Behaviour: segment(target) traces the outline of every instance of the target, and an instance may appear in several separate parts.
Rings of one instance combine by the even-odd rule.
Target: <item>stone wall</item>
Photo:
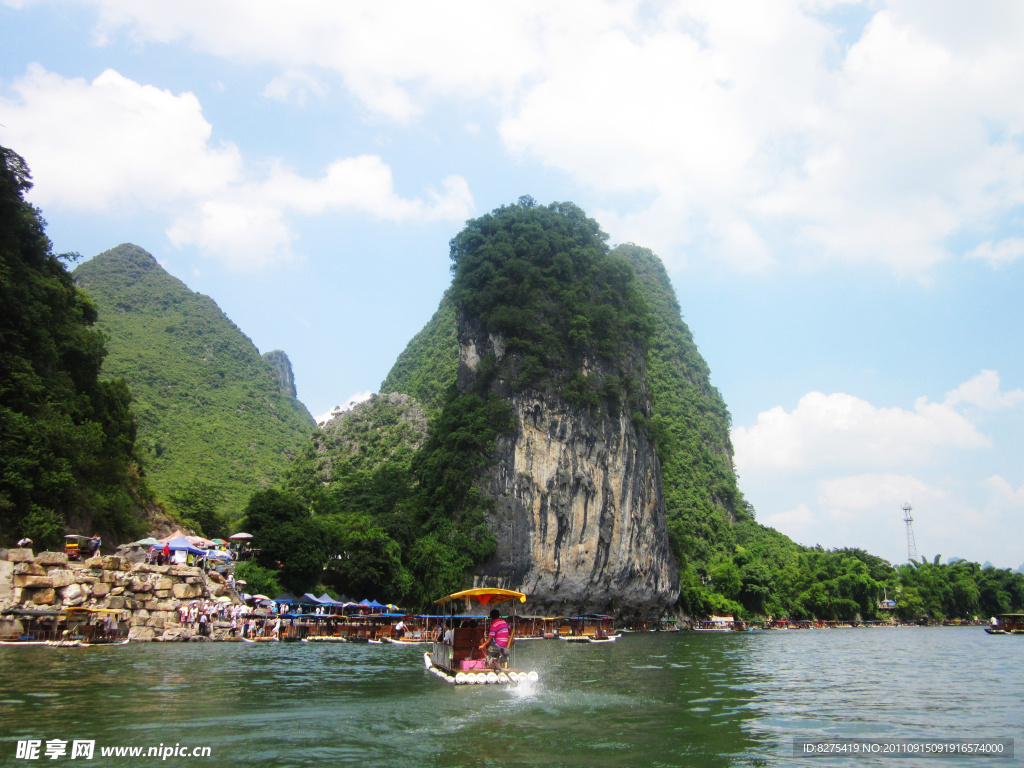
[[[0,550],[0,611],[12,608],[35,609],[70,607],[104,608],[123,611],[119,618],[129,630],[129,638],[136,641],[190,640],[195,632],[180,625],[178,611],[182,603],[195,599],[211,599],[224,595],[237,599],[218,573],[205,573],[199,568],[181,565],[154,565],[132,562],[117,556],[96,557],[82,562],[69,562],[65,553],[41,552],[36,556],[30,549]],[[5,618],[0,624],[0,638],[18,636],[22,631],[21,622]],[[214,625],[213,639],[224,639],[227,627]]]

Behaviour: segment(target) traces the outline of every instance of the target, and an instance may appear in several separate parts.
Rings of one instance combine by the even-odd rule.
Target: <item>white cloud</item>
[[[228,199],[210,199],[199,202],[190,212],[177,218],[165,232],[171,243],[178,247],[194,245],[205,253],[213,255],[238,269],[260,268],[275,260],[291,258],[290,246],[293,236],[284,218],[283,211],[270,205]]]
[[[820,507],[834,520],[863,518],[873,513],[892,515],[905,503],[933,503],[946,497],[946,493],[940,489],[933,488],[913,476],[888,474],[864,474],[831,479],[820,482],[821,494],[818,499]]]
[[[277,163],[264,181],[235,185],[216,197],[201,202],[195,208],[179,217],[166,232],[174,245],[195,245],[238,267],[259,266],[278,258],[290,258],[294,236],[285,219],[289,211],[316,216],[328,211],[352,210],[397,223],[466,219],[473,211],[473,198],[463,177],[451,176],[443,180],[443,193],[428,189],[427,200],[402,198],[395,193],[391,169],[379,156],[365,155],[333,162],[320,179],[304,178]]]
[[[1010,506],[1016,506],[1024,508],[1024,485],[1014,490],[1010,483],[1000,476],[996,475],[989,478],[982,482],[982,486],[990,491],[992,502],[996,505],[1001,507]]]
[[[306,72],[296,69],[291,69],[281,76],[271,79],[266,86],[262,94],[264,97],[283,102],[293,99],[301,106],[305,104],[309,95],[313,95],[322,98],[326,95],[326,89],[314,78]]]
[[[135,82],[108,68],[90,83],[80,78],[66,79],[34,63],[11,87],[16,99],[0,99],[5,145],[16,147],[29,163],[36,185],[30,196],[39,205],[58,204],[91,211],[109,211],[114,207],[142,203],[156,205],[172,200],[212,194],[224,190],[242,177],[242,157],[233,143],[211,146],[212,126],[204,119],[198,99],[190,92],[175,96],[171,92]]]
[[[314,418],[318,425],[322,425],[333,418],[342,413],[349,410],[356,405],[369,399],[373,395],[372,391],[356,392],[348,398],[343,404],[335,406],[325,413]]]
[[[996,242],[989,240],[980,244],[966,254],[967,258],[984,260],[997,267],[1011,263],[1024,254],[1024,238],[1014,237],[1009,237]]]
[[[204,119],[200,102],[193,93],[180,94],[137,83],[109,69],[90,83],[83,79],[66,79],[35,64],[11,86],[16,98],[0,100],[6,130],[2,134],[5,145],[16,146],[30,164],[36,185],[30,196],[35,203],[117,214],[140,206],[178,214],[166,233],[174,246],[194,245],[238,268],[260,267],[276,259],[290,257],[294,236],[288,214],[318,215],[330,211],[352,211],[394,222],[462,221],[473,212],[473,199],[465,179],[455,175],[443,179],[441,191],[428,190],[424,198],[404,198],[395,193],[391,168],[376,154],[334,160],[319,179],[305,178],[277,163],[265,179],[252,179],[237,147],[231,143],[211,144],[212,126]]]
[[[1006,392],[1000,392],[1000,378],[996,370],[984,370],[979,374],[946,395],[945,402],[950,405],[956,405],[962,403],[972,405],[983,411],[992,411],[1014,407],[1024,401],[1024,390],[1018,389]]]
[[[929,458],[939,448],[975,449],[989,447],[992,441],[979,431],[971,417],[996,410],[1015,407],[1024,401],[1024,390],[1001,391],[999,374],[993,370],[985,370],[947,394],[942,403],[930,402],[925,396],[916,400],[913,410],[882,408],[849,394],[811,392],[801,398],[796,408],[790,412],[779,406],[759,414],[755,426],[734,428],[732,432],[736,465],[741,473],[763,471],[798,470],[835,465],[847,467],[887,467],[896,463],[918,463]]]
[[[805,504],[801,503],[793,509],[773,514],[761,519],[761,523],[786,533],[798,541],[804,541],[804,534],[815,524],[817,517],[813,511]]]
[[[917,400],[912,411],[899,408],[879,408],[857,397],[842,393],[826,394],[812,392],[802,397],[793,412],[787,412],[780,406],[759,414],[757,423],[750,428],[738,427],[731,432],[739,472],[766,470],[796,470],[825,465],[882,466],[898,461],[919,461],[929,456],[938,447],[977,448],[990,446],[990,440],[978,431],[972,422],[945,403],[933,403],[922,397]]]

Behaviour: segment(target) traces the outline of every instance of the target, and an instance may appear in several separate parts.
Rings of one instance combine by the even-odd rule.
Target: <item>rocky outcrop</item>
[[[495,502],[487,522],[498,543],[496,555],[476,572],[475,584],[517,589],[529,595],[528,611],[559,615],[594,612],[639,618],[662,614],[679,598],[678,570],[669,547],[659,461],[652,442],[624,409],[620,414],[570,404],[553,390],[512,392],[499,377],[490,387],[508,400],[518,420],[517,433],[497,440],[495,463],[479,483],[482,491]],[[482,360],[492,355],[500,361],[504,353],[501,338],[477,336],[471,323],[459,321],[460,345],[459,389],[464,392],[474,388]],[[637,397],[640,409],[650,405],[643,385]],[[584,369],[596,373],[601,363],[585,360]],[[642,356],[636,356],[629,365],[643,366]]]
[[[293,398],[297,398],[297,392],[295,384],[293,369],[290,360],[285,352],[281,350],[273,350],[262,355],[263,359],[267,361],[271,366],[276,376],[279,385],[284,393]]]

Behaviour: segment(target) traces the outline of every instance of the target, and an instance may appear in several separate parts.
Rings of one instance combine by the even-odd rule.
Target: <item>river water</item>
[[[714,634],[692,632],[626,635],[614,644],[578,645],[552,640],[519,643],[517,667],[537,669],[542,679],[529,689],[449,685],[424,670],[422,649],[354,644],[151,644],[73,649],[0,647],[0,766],[33,764],[16,758],[17,740],[96,740],[95,764],[103,765],[386,766],[807,766],[887,765],[892,759],[793,759],[792,738],[1017,738],[1016,759],[967,758],[897,761],[901,767],[917,763],[1008,766],[1024,764],[1024,636],[989,636],[977,627],[824,630]],[[101,746],[210,746],[210,758],[100,758]],[[70,762],[70,755],[32,762],[53,765]]]

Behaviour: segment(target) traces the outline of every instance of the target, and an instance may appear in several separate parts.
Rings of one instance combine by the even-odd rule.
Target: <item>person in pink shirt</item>
[[[500,617],[498,609],[492,609],[490,616],[491,621],[490,628],[484,642],[480,647],[480,651],[486,650],[487,660],[487,666],[496,671],[501,669],[507,662],[510,651],[511,636],[509,624]]]

